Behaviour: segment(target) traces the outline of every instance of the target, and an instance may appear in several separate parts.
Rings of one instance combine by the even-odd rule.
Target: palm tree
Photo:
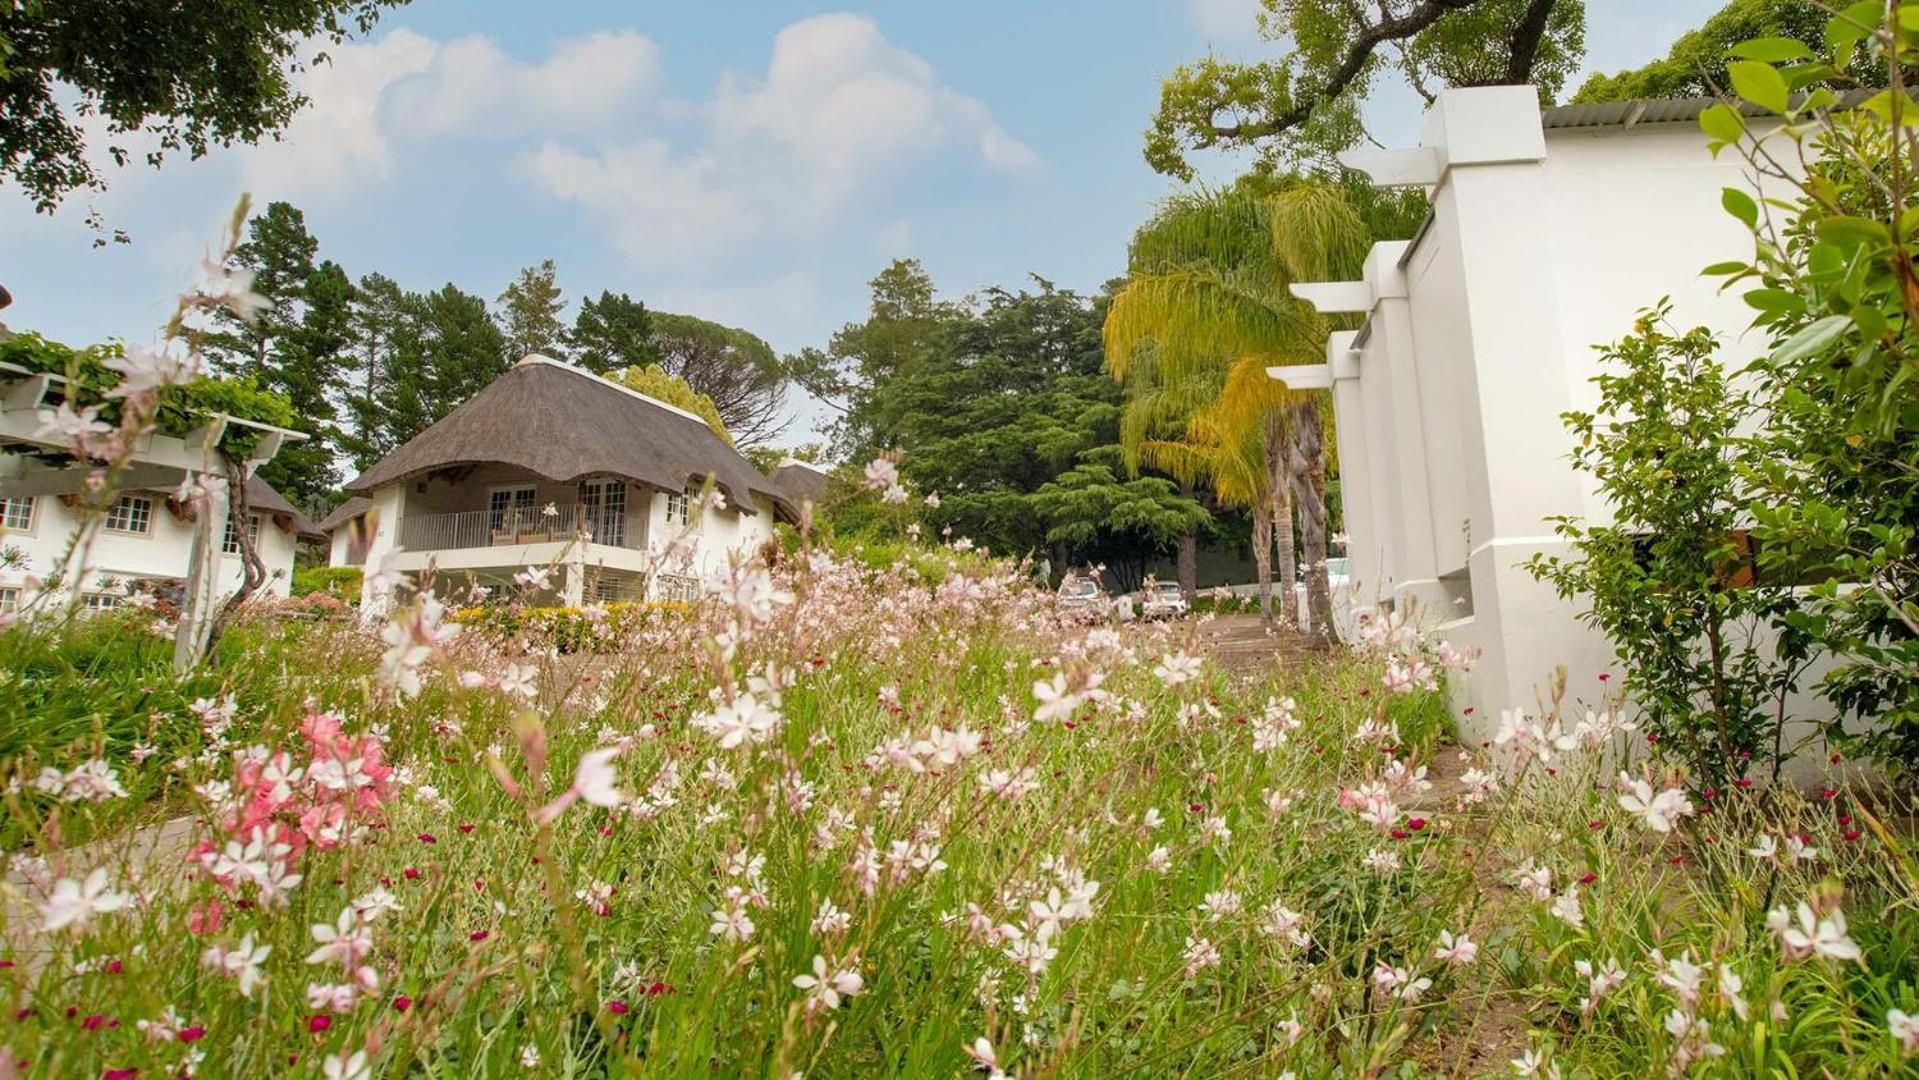
[[[1104,329],[1107,368],[1123,382],[1141,376],[1150,383],[1159,421],[1167,418],[1166,401],[1188,407],[1186,441],[1201,449],[1195,461],[1257,442],[1266,470],[1253,514],[1263,597],[1270,595],[1270,552],[1261,537],[1278,540],[1284,618],[1298,624],[1294,589],[1294,502],[1299,503],[1313,632],[1324,635],[1330,628],[1331,604],[1325,576],[1324,419],[1319,395],[1295,391],[1265,376],[1265,367],[1318,363],[1330,324],[1286,289],[1294,281],[1323,280],[1356,272],[1368,246],[1367,224],[1340,188],[1327,182],[1291,180],[1243,182],[1226,191],[1201,191],[1172,197],[1136,235],[1129,251],[1130,278],[1111,303]],[[1122,426],[1122,444],[1137,448],[1147,433]],[[1157,460],[1173,460],[1164,449],[1153,452]]]

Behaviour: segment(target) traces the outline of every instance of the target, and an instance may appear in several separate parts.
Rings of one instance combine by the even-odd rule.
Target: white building
[[[797,518],[797,505],[781,486],[763,475],[697,416],[586,371],[542,356],[528,356],[482,391],[346,485],[353,497],[320,524],[331,540],[333,565],[382,565],[414,575],[431,568],[440,581],[517,592],[512,578],[527,567],[552,567],[551,600],[575,605],[590,599],[688,598],[736,552],[753,554],[775,539],[774,520]],[[375,575],[368,575],[362,607],[375,612],[387,603]],[[701,499],[709,484],[718,498]]]
[[[1736,154],[1713,158],[1695,120],[1709,99],[1568,106],[1541,111],[1533,87],[1451,89],[1436,100],[1417,149],[1352,151],[1341,159],[1382,185],[1421,185],[1431,194],[1431,214],[1412,240],[1375,246],[1361,281],[1294,286],[1322,311],[1361,313],[1360,330],[1333,335],[1319,384],[1333,389],[1354,598],[1409,609],[1448,639],[1480,649],[1480,663],[1458,692],[1477,718],[1466,736],[1481,737],[1505,707],[1536,708],[1557,666],[1568,667],[1571,697],[1597,701],[1615,657],[1608,642],[1578,621],[1579,602],[1562,600],[1525,568],[1532,556],[1564,551],[1549,519],[1564,514],[1604,523],[1611,515],[1588,476],[1574,471],[1562,413],[1596,406],[1597,346],[1629,335],[1637,312],[1669,295],[1674,326],[1712,326],[1722,337],[1721,361],[1734,369],[1764,346],[1738,293],[1699,273],[1709,263],[1750,258],[1752,237],[1720,204],[1723,187],[1749,187]]]
[[[192,512],[169,491],[140,489],[123,491],[108,510],[89,552],[84,579],[73,584],[88,608],[112,607],[138,590],[164,596],[183,586],[188,576],[195,526]],[[57,576],[84,518],[74,493],[34,493],[46,485],[29,475],[1,481],[0,510],[0,549],[15,553],[0,562],[0,610],[14,610],[32,598],[35,583]],[[256,477],[247,482],[249,531],[268,576],[260,592],[285,598],[289,593],[299,539],[320,539],[320,532],[279,493]],[[216,595],[229,595],[238,589],[244,576],[238,538],[230,521],[225,533],[217,572]]]

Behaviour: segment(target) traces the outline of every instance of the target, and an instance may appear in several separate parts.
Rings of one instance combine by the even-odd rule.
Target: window
[[[32,532],[34,525],[34,513],[36,501],[32,495],[0,499],[0,526],[11,532]]]
[[[588,481],[581,485],[581,502],[585,527],[595,542],[623,547],[625,541],[626,497],[626,485],[622,480]]]
[[[690,576],[662,574],[655,579],[654,590],[656,600],[666,602],[695,603],[700,599],[702,590],[698,579]]]
[[[8,613],[18,611],[21,599],[21,590],[16,587],[2,587],[0,591],[0,613]]]
[[[151,526],[153,499],[143,495],[123,495],[106,512],[104,527],[107,531],[146,536]]]
[[[687,524],[689,517],[689,494],[683,493],[670,493],[666,495],[665,517],[667,526],[683,526]]]
[[[528,525],[532,521],[536,492],[533,485],[496,488],[489,492],[489,527],[495,531],[512,531]]]
[[[229,515],[222,544],[223,553],[231,555],[239,555],[242,550],[234,527],[233,516]],[[262,524],[262,515],[250,514],[248,518],[248,538],[256,552],[258,551]]]
[[[118,607],[122,603],[123,597],[116,593],[100,592],[88,592],[83,595],[83,604],[86,611],[105,611]]]

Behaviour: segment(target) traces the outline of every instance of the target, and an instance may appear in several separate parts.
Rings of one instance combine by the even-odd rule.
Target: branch
[[[1529,81],[1556,0],[1531,0],[1516,28],[1505,76],[1506,85],[1522,85]]]
[[[1322,102],[1338,97],[1360,74],[1376,48],[1388,42],[1397,42],[1414,36],[1448,13],[1465,10],[1481,0],[1425,0],[1418,7],[1397,18],[1388,18],[1364,28],[1349,47],[1341,63],[1318,92],[1299,97],[1285,113],[1256,123],[1243,123],[1227,126],[1211,125],[1212,134],[1218,138],[1258,139],[1289,129],[1305,123]],[[1552,0],[1543,0],[1549,7]]]

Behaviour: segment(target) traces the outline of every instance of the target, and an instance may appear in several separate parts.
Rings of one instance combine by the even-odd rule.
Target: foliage
[[[644,624],[687,614],[691,606],[678,601],[613,601],[590,609],[570,606],[531,606],[516,602],[472,606],[458,610],[452,616],[456,622],[478,634],[499,642],[522,642],[533,648],[550,648],[569,653],[589,648],[601,640],[622,640]]]
[[[1863,748],[1908,780],[1919,770],[1919,377],[1919,275],[1914,268],[1919,208],[1914,199],[1913,126],[1919,107],[1904,89],[1880,90],[1849,109],[1838,98],[1859,63],[1885,68],[1890,86],[1910,86],[1919,67],[1919,5],[1903,4],[1887,15],[1877,3],[1848,5],[1829,21],[1820,53],[1795,40],[1774,38],[1742,43],[1728,72],[1735,92],[1758,111],[1785,114],[1790,124],[1747,119],[1725,103],[1705,111],[1699,122],[1719,153],[1729,148],[1744,157],[1768,198],[1728,188],[1724,207],[1754,232],[1754,259],[1707,268],[1744,293],[1772,347],[1750,370],[1768,418],[1754,506],[1762,569],[1790,580],[1820,582],[1802,625],[1817,644],[1840,659],[1820,688],[1849,718]]]
[[[1785,700],[1806,665],[1807,642],[1787,626],[1796,607],[1792,584],[1754,578],[1745,474],[1753,465],[1753,451],[1741,433],[1752,420],[1752,409],[1713,357],[1718,342],[1703,327],[1675,335],[1664,328],[1668,307],[1642,312],[1634,335],[1604,349],[1595,411],[1567,413],[1565,422],[1578,441],[1572,457],[1575,467],[1592,475],[1613,516],[1608,525],[1556,517],[1555,532],[1569,543],[1573,555],[1534,558],[1532,570],[1564,596],[1586,602],[1585,618],[1612,642],[1625,676],[1625,687],[1658,751],[1684,761],[1701,777],[1726,784],[1771,761],[1773,778],[1790,749],[1783,747]]]
[[[499,321],[508,358],[513,361],[537,354],[565,360],[564,346],[567,341],[567,332],[560,315],[566,305],[556,279],[556,268],[553,260],[547,258],[537,265],[523,268],[497,299]]]
[[[652,339],[651,314],[643,303],[625,294],[602,291],[598,298],[584,297],[566,340],[573,362],[590,371],[600,374],[623,368],[640,367],[659,361],[659,349]]]
[[[684,380],[663,370],[657,363],[640,368],[628,368],[608,375],[611,380],[647,396],[693,413],[705,422],[713,432],[730,446],[734,441],[712,399],[690,387]]]
[[[1678,38],[1666,56],[1640,67],[1610,74],[1594,72],[1572,97],[1573,104],[1665,98],[1702,97],[1722,93],[1731,85],[1726,69],[1734,47],[1754,38],[1784,38],[1815,47],[1822,42],[1830,6],[1820,0],[1733,0],[1698,28]],[[1872,85],[1884,85],[1885,72],[1862,59],[1848,73]]]
[[[251,380],[201,376],[186,384],[161,388],[154,419],[160,433],[180,438],[205,425],[210,414],[221,413],[240,419],[289,429],[297,422],[291,405],[285,398],[255,385]],[[0,362],[68,378],[68,399],[77,407],[94,406],[103,422],[116,423],[119,413],[117,401],[105,395],[121,378],[120,373],[105,366],[105,361],[124,354],[118,343],[76,349],[29,332],[0,340]],[[257,442],[259,432],[235,426],[222,435],[221,449],[243,458]]]
[[[338,44],[352,31],[368,32],[384,9],[404,0],[247,0],[241,4],[182,5],[165,0],[86,0],[79,2],[8,4],[0,8],[0,176],[18,185],[40,211],[49,212],[74,190],[105,188],[97,161],[126,162],[131,155],[121,138],[137,133],[152,145],[145,158],[156,166],[168,152],[201,157],[213,146],[252,143],[281,131],[305,102],[293,79],[306,65],[299,55],[315,39]],[[106,146],[96,145],[87,132],[89,116],[105,120]]]
[[[1526,1056],[1567,1076],[1897,1075],[1910,1061],[1887,1017],[1919,999],[1919,916],[1906,856],[1869,801],[1733,790],[1657,831],[1604,785],[1616,762],[1603,745],[1556,750],[1548,767],[1435,744],[1448,707],[1440,689],[1386,690],[1380,656],[1307,657],[1243,682],[1189,656],[1191,624],[1079,628],[1005,566],[953,569],[935,586],[898,562],[874,571],[816,550],[767,577],[765,619],[725,594],[577,654],[524,649],[477,631],[431,645],[417,696],[398,692],[380,636],[350,623],[260,619],[236,627],[217,671],[174,681],[151,633],[127,615],[75,622],[28,643],[9,637],[0,712],[14,778],[0,820],[17,876],[7,921],[9,1052],[39,1074],[270,1075],[287,1070],[401,1074],[962,1076],[987,1054],[1009,1075],[1473,1076]],[[47,932],[48,895],[99,866],[101,888],[141,899]],[[716,716],[774,679],[778,704],[754,700],[764,738],[724,742]],[[1775,904],[1790,926],[1799,902],[1828,928],[1804,954],[1766,925]],[[124,823],[178,817],[190,836],[148,833],[92,848],[69,846]],[[357,795],[344,829],[328,829],[326,793],[344,775]],[[299,844],[246,851],[242,812]],[[811,984],[815,963],[858,975],[830,1002]],[[110,770],[126,796],[64,782]]]
[[[356,605],[361,597],[364,572],[360,566],[314,566],[296,569],[290,587],[291,595],[297,597],[318,593],[335,597]]]
[[[294,408],[294,428],[313,436],[308,442],[286,445],[261,470],[261,478],[302,504],[324,497],[336,482],[332,461],[339,434],[332,423],[337,413],[330,393],[353,339],[349,312],[355,295],[351,281],[337,263],[317,260],[318,243],[307,230],[303,213],[286,202],[274,202],[248,223],[248,238],[235,252],[235,263],[254,273],[253,289],[268,301],[267,308],[248,321],[225,309],[215,315],[217,331],[207,337],[204,348],[216,371],[251,378],[261,386],[285,396]]]
[[[1435,87],[1534,83],[1549,101],[1578,66],[1584,50],[1585,10],[1584,0],[1387,0],[1371,5],[1332,0],[1260,0],[1262,37],[1287,43],[1288,52],[1274,59],[1245,64],[1212,57],[1176,69],[1163,83],[1159,107],[1146,134],[1145,157],[1154,170],[1189,181],[1195,175],[1189,154],[1212,149],[1256,148],[1264,169],[1328,164],[1332,154],[1362,140],[1361,106],[1380,75],[1393,70],[1430,103]]]
[[[650,348],[657,356],[660,367],[712,401],[725,427],[741,444],[757,444],[775,437],[785,428],[785,398],[788,376],[772,347],[754,333],[685,315],[653,311],[650,318]]]
[[[1182,535],[1197,529],[1210,519],[1204,507],[1181,495],[1172,481],[1150,475],[1121,479],[1116,446],[1087,454],[1082,462],[1036,490],[1030,502],[1048,524],[1047,542],[1064,545],[1075,555],[1074,562],[1106,565],[1124,588],[1134,587],[1141,579],[1151,552],[1164,550]]]
[[[355,315],[368,356],[363,392],[352,404],[357,428],[351,445],[356,462],[362,470],[431,425],[504,373],[515,359],[508,356],[507,337],[491,317],[485,301],[450,284],[427,295],[405,291],[389,279],[373,275],[362,279]]]

